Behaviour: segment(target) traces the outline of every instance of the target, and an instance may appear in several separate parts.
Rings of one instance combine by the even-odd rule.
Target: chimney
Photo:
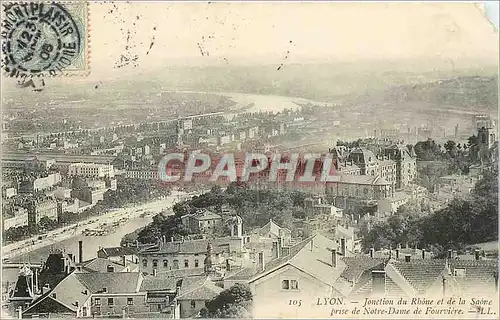
[[[395,250],[396,254],[396,259],[399,259],[399,248],[398,248]]]
[[[372,248],[374,247],[370,248],[370,258],[373,258],[374,256],[374,248]]]
[[[412,255],[408,254],[406,255],[405,256],[405,262],[410,262],[411,260],[411,256]]]
[[[80,264],[83,263],[83,241],[81,240],[77,243],[79,244],[78,248],[79,262]]]
[[[258,266],[260,269],[260,271],[264,271],[265,263],[264,257],[264,253],[262,251],[258,253]]]
[[[474,252],[475,260],[480,260],[480,250],[476,249]]]
[[[126,257],[124,254],[122,257],[122,263],[125,268],[127,266],[127,262]]]
[[[341,240],[341,252],[342,256],[346,256],[347,249],[346,248],[346,239],[344,238],[339,239]]]
[[[157,269],[153,269],[153,276],[155,276],[156,278],[157,274]]]
[[[384,294],[385,292],[385,285],[386,275],[384,270],[372,270],[372,280],[373,292],[377,294]]]
[[[424,260],[425,259],[425,255],[426,251],[425,249],[421,249],[422,255],[422,259]]]
[[[448,256],[447,257],[448,259],[452,259],[452,251],[450,248],[448,251]]]
[[[337,258],[338,260],[337,255],[337,250],[333,249],[331,253],[332,255],[332,265],[335,269],[337,266],[337,261],[338,263]]]

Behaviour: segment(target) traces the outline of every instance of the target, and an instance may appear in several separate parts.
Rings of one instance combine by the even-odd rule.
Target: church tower
[[[494,131],[494,129],[490,126],[486,127],[484,126],[480,128],[478,128],[478,141],[480,148],[481,149],[485,148],[490,149],[493,145],[496,139]]]

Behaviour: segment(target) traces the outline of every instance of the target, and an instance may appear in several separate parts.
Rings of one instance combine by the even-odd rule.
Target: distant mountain
[[[498,76],[487,77],[473,76],[467,77],[455,77],[451,79],[443,80],[422,84],[418,84],[394,87],[387,91],[384,97],[385,101],[410,102],[426,102],[431,104],[444,105],[450,105],[467,108],[482,109],[495,112],[498,108]]]
[[[452,77],[483,75],[489,76],[497,73],[497,66],[487,67],[475,67],[456,69],[448,62],[421,63],[423,61],[400,61],[396,62],[375,60],[370,62],[350,63],[329,63],[295,64],[282,66],[276,65],[254,66],[216,66],[194,67],[170,67],[147,78],[154,82],[156,86],[181,90],[195,90],[217,92],[235,92],[291,96],[323,101],[329,101],[350,96],[355,96],[382,91],[392,86],[422,84]]]

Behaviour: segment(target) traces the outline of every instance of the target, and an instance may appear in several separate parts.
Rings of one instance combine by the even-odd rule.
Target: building
[[[1,195],[5,198],[9,198],[13,197],[17,195],[17,189],[12,187],[8,188],[3,189],[3,195]]]
[[[137,264],[139,263],[138,252],[141,250],[137,247],[109,247],[105,248],[100,248],[97,253],[97,257],[106,259],[117,262],[123,262],[123,259],[130,261]]]
[[[54,187],[54,186],[62,181],[62,178],[60,173],[52,173],[54,174],[50,174],[46,177],[40,178],[35,179],[33,182],[33,191],[39,191],[48,189]]]
[[[258,242],[262,238],[267,239],[271,239],[274,241],[280,239],[283,246],[288,246],[292,240],[291,235],[291,231],[287,228],[282,227],[277,224],[270,218],[269,222],[260,228],[254,229],[251,236],[252,242]]]
[[[33,200],[28,206],[28,218],[29,224],[37,225],[42,217],[46,217],[52,220],[57,221],[58,217],[57,202],[51,199],[44,199],[42,200]]]
[[[216,297],[223,289],[215,285],[215,283],[206,276],[202,276],[199,280],[194,282],[187,286],[182,286],[176,298],[176,301],[179,307],[180,318],[192,318],[198,316],[201,309],[206,308],[206,302]]]
[[[27,309],[23,313],[23,317],[39,315],[49,316],[52,314],[60,316],[64,315],[77,318],[82,317],[109,316],[132,314],[142,314],[148,311],[146,303],[146,292],[139,292],[141,278],[141,274],[136,272],[105,272],[107,273],[94,272],[88,273],[73,271],[61,281],[51,290],[44,293]]]
[[[312,218],[318,215],[329,215],[338,218],[342,218],[343,214],[343,210],[334,206],[330,204],[324,203],[321,197],[316,197],[312,198],[306,198],[304,201],[304,208],[308,217]]]
[[[53,166],[58,167],[56,168],[67,170],[70,164],[81,163],[108,164],[111,164],[116,157],[114,156],[98,156],[53,154],[46,154],[42,155],[38,154],[14,153],[2,153],[2,167],[7,168],[24,168],[34,170],[47,170]]]
[[[114,177],[114,170],[113,165],[109,164],[84,163],[75,163],[69,165],[68,170],[68,175],[86,177],[91,178],[95,178]]]
[[[389,147],[384,150],[384,156],[391,160],[394,160],[396,163],[396,189],[402,189],[408,185],[416,179],[417,171],[416,161],[416,157],[413,150],[410,150],[406,147],[401,145],[394,145]]]
[[[377,200],[384,199],[393,195],[394,191],[392,183],[379,176],[363,175],[337,175],[329,177],[331,178],[326,184],[326,194],[335,197],[346,197],[367,200]]]
[[[186,229],[191,233],[211,233],[217,228],[222,225],[222,217],[218,214],[205,209],[203,209],[193,214],[185,215],[181,217],[182,222]]]
[[[128,260],[124,257],[121,257],[121,261],[117,261],[104,258],[97,257],[79,264],[78,269],[83,272],[97,272],[101,273],[112,272],[139,272],[139,267],[137,263],[132,262]]]
[[[24,208],[20,207],[17,207],[14,211],[14,216],[10,217],[3,215],[2,218],[3,226],[2,224],[3,230],[29,225],[28,224],[28,210]]]
[[[127,178],[139,179],[152,180],[159,180],[159,175],[157,167],[155,170],[126,170],[123,175]]]
[[[71,196],[80,200],[94,205],[98,202],[104,199],[104,195],[108,188],[105,181],[96,180],[86,182],[88,186],[77,189],[73,189],[71,192]]]
[[[46,176],[47,177],[32,178],[28,178],[20,181],[19,186],[19,193],[31,193],[50,189],[62,181],[61,173],[53,173]]]
[[[258,263],[256,269],[247,268],[228,274],[223,284],[244,283],[249,285],[253,295],[253,317],[258,318],[326,318],[331,316],[332,305],[323,303],[322,296],[341,305],[350,301],[363,301],[367,298],[376,299],[384,297],[393,299],[410,298],[440,299],[456,296],[472,298],[479,295],[493,299],[497,296],[498,276],[496,260],[475,260],[433,259],[423,251],[418,252],[424,259],[415,259],[410,255],[395,260],[395,250],[391,255],[379,257],[359,255],[355,256],[345,255],[336,243],[320,235],[316,235],[303,241],[290,248],[290,252],[266,262],[263,257],[263,253],[259,253]],[[301,301],[301,307],[290,307],[290,301]]]
[[[332,241],[318,234],[299,243],[291,248],[289,254],[272,260],[267,263],[260,257],[257,269],[257,273],[240,282],[248,283],[253,295],[253,317],[258,318],[281,318],[290,317],[303,318],[324,317],[330,314],[331,306],[328,310],[316,306],[317,300],[309,297],[320,297],[337,298],[348,297],[357,284],[364,281],[373,268],[383,268],[383,259],[378,259],[347,257],[341,254],[341,249]],[[288,305],[290,300],[302,300],[301,308],[292,308]]]
[[[71,188],[61,187],[57,187],[55,191],[54,192],[54,197],[56,197],[58,199],[66,199],[71,198],[71,193],[72,189]]]
[[[172,270],[185,269],[203,270],[205,266],[205,258],[207,253],[207,249],[209,242],[213,250],[213,256],[212,261],[214,266],[222,267],[226,265],[226,259],[230,258],[235,261],[242,260],[243,246],[243,237],[234,236],[230,237],[217,238],[209,240],[205,239],[195,240],[175,241],[167,242],[162,239],[159,244],[152,247],[141,250],[138,254],[140,266],[140,271],[149,274],[158,274],[165,273]]]
[[[58,221],[65,214],[63,213],[69,212],[74,213],[79,211],[80,209],[80,200],[76,198],[75,199],[69,198],[70,199],[61,200],[57,201],[57,203]]]
[[[391,214],[397,212],[398,208],[405,204],[410,200],[410,196],[409,196],[404,192],[398,191],[400,192],[395,192],[393,196],[384,199],[380,199],[377,203],[377,212],[380,213],[386,213]]]

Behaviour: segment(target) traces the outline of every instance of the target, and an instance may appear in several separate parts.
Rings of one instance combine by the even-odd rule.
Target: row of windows
[[[107,298],[107,305],[110,306],[114,306],[115,304],[114,298]],[[95,298],[94,301],[94,305],[96,306],[100,306],[101,304],[101,298]],[[133,305],[134,303],[134,302],[133,298],[129,297],[128,299],[127,297],[127,305]]]
[[[173,269],[179,269],[179,262],[178,260],[174,260],[173,263]],[[158,267],[158,262],[160,262],[156,259],[155,258],[152,262],[153,269]],[[164,259],[166,260],[163,260],[163,266],[164,268],[168,268],[169,266],[168,260]],[[148,261],[147,259],[143,259],[142,262],[143,267],[147,267],[148,265]],[[184,260],[184,266],[185,268],[189,268],[189,260],[185,259],[187,260]],[[199,267],[199,261],[197,258],[194,262],[194,267]]]
[[[299,280],[294,280],[284,279],[286,280],[282,280],[281,285],[281,289],[284,290],[299,290],[298,281]]]

